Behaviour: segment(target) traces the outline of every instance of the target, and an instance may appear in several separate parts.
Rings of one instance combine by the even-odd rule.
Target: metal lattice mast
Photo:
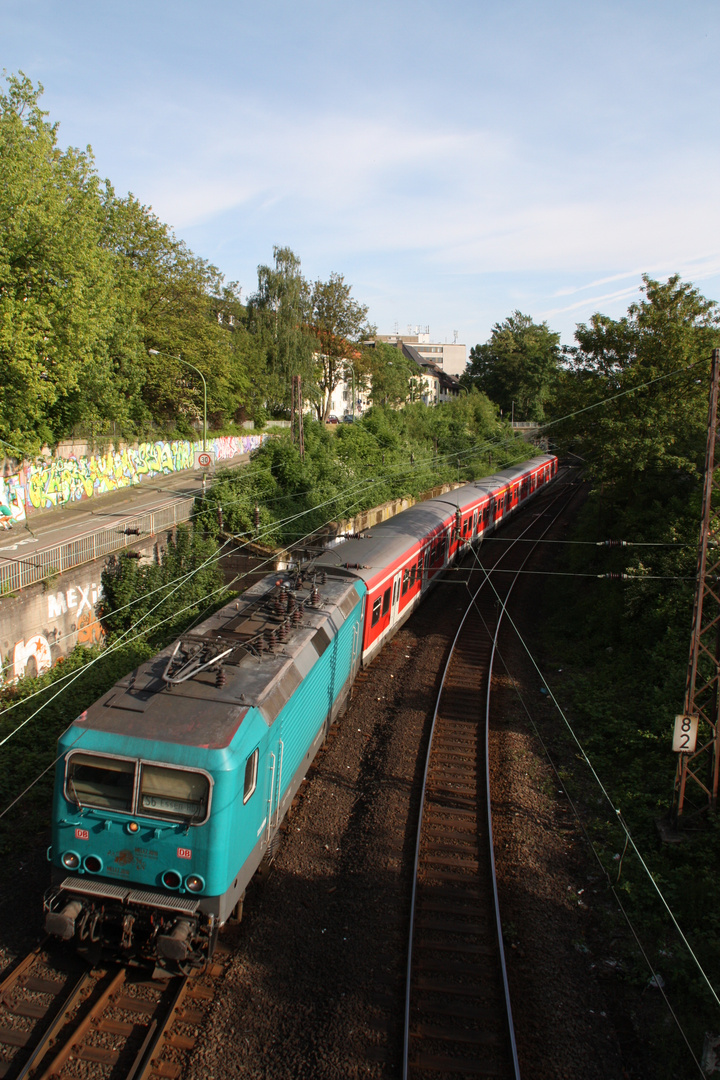
[[[302,404],[301,376],[293,376],[291,389],[292,393],[291,400],[291,432],[293,441],[297,446],[301,457],[304,457],[304,436]]]
[[[677,815],[716,809],[720,758],[720,521],[713,509],[713,495],[716,503],[720,503],[720,467],[716,467],[716,443],[718,431],[718,399],[720,376],[720,349],[713,349],[702,514],[697,564],[697,577],[683,715],[676,717],[674,747],[678,754],[675,791]]]

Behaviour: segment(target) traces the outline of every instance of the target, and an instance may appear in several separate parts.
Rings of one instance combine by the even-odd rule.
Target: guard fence
[[[85,534],[77,538],[34,553],[26,548],[28,554],[22,554],[22,548],[18,547],[12,556],[0,554],[0,596],[11,594],[40,582],[47,581],[70,569],[102,558],[112,553],[134,545],[143,539],[188,520],[192,513],[194,500],[188,499],[164,505],[149,512],[118,522],[111,526]]]

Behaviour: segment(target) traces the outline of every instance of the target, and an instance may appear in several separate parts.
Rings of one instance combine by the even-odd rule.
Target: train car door
[[[393,583],[393,588],[391,606],[390,626],[395,623],[398,613],[401,586],[402,570],[395,575]]]
[[[478,512],[477,507],[473,514],[471,540],[477,536]]]

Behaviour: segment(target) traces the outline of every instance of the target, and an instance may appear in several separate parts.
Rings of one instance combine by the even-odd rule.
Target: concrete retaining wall
[[[24,675],[34,676],[43,673],[74,649],[77,644],[90,645],[103,641],[104,632],[96,613],[96,606],[101,595],[101,576],[108,559],[98,559],[29,588],[14,596],[3,597],[0,603],[0,685],[13,682]],[[148,537],[132,547],[143,561],[157,557],[156,537]]]

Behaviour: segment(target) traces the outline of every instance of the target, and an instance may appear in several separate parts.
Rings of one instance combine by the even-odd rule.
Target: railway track
[[[224,971],[222,950],[200,975],[154,980],[134,969],[117,966],[88,969],[62,950],[52,953],[44,942],[15,967],[0,985],[0,1077],[4,1080],[71,1080],[73,1076],[145,1080],[176,1080],[182,1076],[184,1060],[195,1044],[198,1031],[215,996],[214,980]]]
[[[403,1075],[406,1080],[478,1076],[520,1080],[505,967],[502,934],[495,881],[487,747],[492,666],[502,614],[517,575],[532,554],[533,544],[507,543],[492,567],[473,572],[470,602],[453,643],[438,696],[427,755],[416,850],[406,988]],[[567,486],[556,491],[517,540],[540,539],[571,502],[575,490]]]

